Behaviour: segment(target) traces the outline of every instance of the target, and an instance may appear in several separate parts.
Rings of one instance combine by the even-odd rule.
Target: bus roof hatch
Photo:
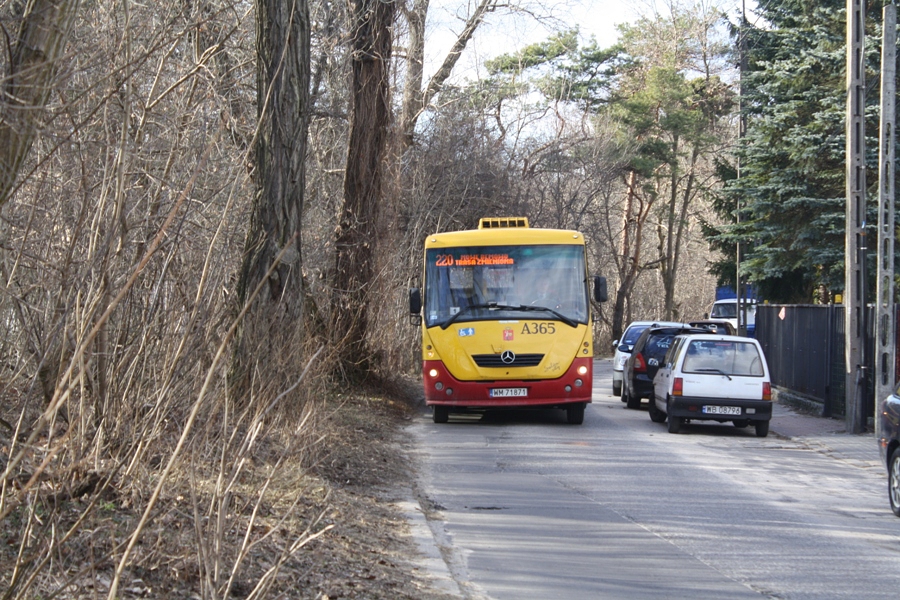
[[[529,228],[528,219],[525,217],[508,217],[498,218],[482,218],[479,222],[479,229],[500,228]]]

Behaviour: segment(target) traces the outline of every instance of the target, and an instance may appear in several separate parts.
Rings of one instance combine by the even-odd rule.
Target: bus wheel
[[[576,403],[568,406],[566,410],[567,414],[567,421],[569,424],[578,425],[582,424],[584,419],[585,403]]]
[[[447,423],[449,416],[449,409],[447,406],[435,405],[433,407],[433,423]]]

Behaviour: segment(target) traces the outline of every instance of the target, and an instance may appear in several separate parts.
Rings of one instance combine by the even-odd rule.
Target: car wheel
[[[649,413],[651,421],[655,423],[662,423],[666,421],[666,413],[662,411],[657,407],[653,398],[651,398],[649,404]]]
[[[636,410],[640,408],[641,400],[640,396],[636,396],[628,395],[626,403],[628,409]]]
[[[684,418],[672,416],[671,411],[671,398],[667,398],[667,403],[668,433],[675,434],[679,432],[684,421]]]
[[[745,428],[749,426],[749,420],[745,419],[740,419],[742,420],[735,420],[733,421],[733,425],[737,428]]]
[[[758,421],[755,423],[756,437],[767,437],[769,430],[769,421]]]
[[[636,402],[634,398],[629,394],[627,388],[623,382],[621,400],[626,403],[627,408],[632,409],[638,408],[640,403],[639,397]]]
[[[614,381],[613,383],[612,390],[614,396],[621,396],[622,388],[622,383],[618,381]]]
[[[447,423],[449,416],[449,407],[445,406],[437,405],[433,405],[433,423]]]
[[[889,460],[888,494],[892,511],[896,516],[900,517],[900,448],[896,448],[892,453]]]
[[[584,419],[585,405],[584,403],[576,403],[568,406],[566,410],[567,414],[567,421],[569,424],[578,425],[582,424]]]

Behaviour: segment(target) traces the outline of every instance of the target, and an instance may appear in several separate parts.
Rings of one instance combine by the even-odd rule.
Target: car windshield
[[[661,333],[651,334],[648,338],[642,353],[645,359],[654,358],[658,360],[663,359],[671,346],[675,333]]]
[[[623,336],[621,343],[632,347],[643,332],[650,325],[644,325],[642,326],[632,326],[628,328]]]
[[[428,327],[456,322],[523,318],[560,320],[573,326],[587,323],[589,315],[588,292],[583,245],[511,245],[505,246],[460,247],[426,250],[426,263],[424,303],[425,322]]]
[[[735,302],[730,303],[714,304],[710,316],[712,318],[737,318],[737,308]]]
[[[682,369],[685,373],[720,373],[726,375],[751,376],[763,377],[764,373],[761,355],[756,345],[751,342],[743,342],[728,340],[691,340],[688,345]]]

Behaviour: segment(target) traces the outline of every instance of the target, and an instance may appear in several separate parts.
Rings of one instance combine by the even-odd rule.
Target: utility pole
[[[741,23],[739,30],[739,94],[738,99],[739,121],[739,144],[743,142],[746,133],[747,123],[743,102],[744,92],[743,81],[747,67],[746,18],[746,4],[745,0],[742,3]],[[747,308],[744,299],[744,288],[742,284],[741,267],[741,245],[739,237],[736,246],[736,278],[735,283],[737,318],[737,335],[747,335]],[[736,200],[736,223],[740,223],[741,217],[740,213],[741,203],[739,196]],[[737,179],[741,178],[741,167],[740,158],[738,158],[737,169]]]
[[[895,311],[894,294],[895,188],[894,184],[895,170],[895,145],[894,134],[896,119],[896,5],[888,4],[883,7],[883,31],[881,65],[881,100],[879,150],[879,207],[877,257],[876,320],[875,398],[876,402],[875,419],[875,438],[879,438],[881,431],[878,417],[882,409],[883,400],[892,392],[895,382]]]
[[[845,414],[847,430],[853,434],[865,431],[866,370],[865,359],[865,275],[866,242],[865,237],[865,193],[866,179],[864,155],[865,149],[864,113],[865,109],[864,52],[864,36],[865,8],[862,0],[847,0],[847,27],[846,152],[845,279],[844,299],[845,323]]]

